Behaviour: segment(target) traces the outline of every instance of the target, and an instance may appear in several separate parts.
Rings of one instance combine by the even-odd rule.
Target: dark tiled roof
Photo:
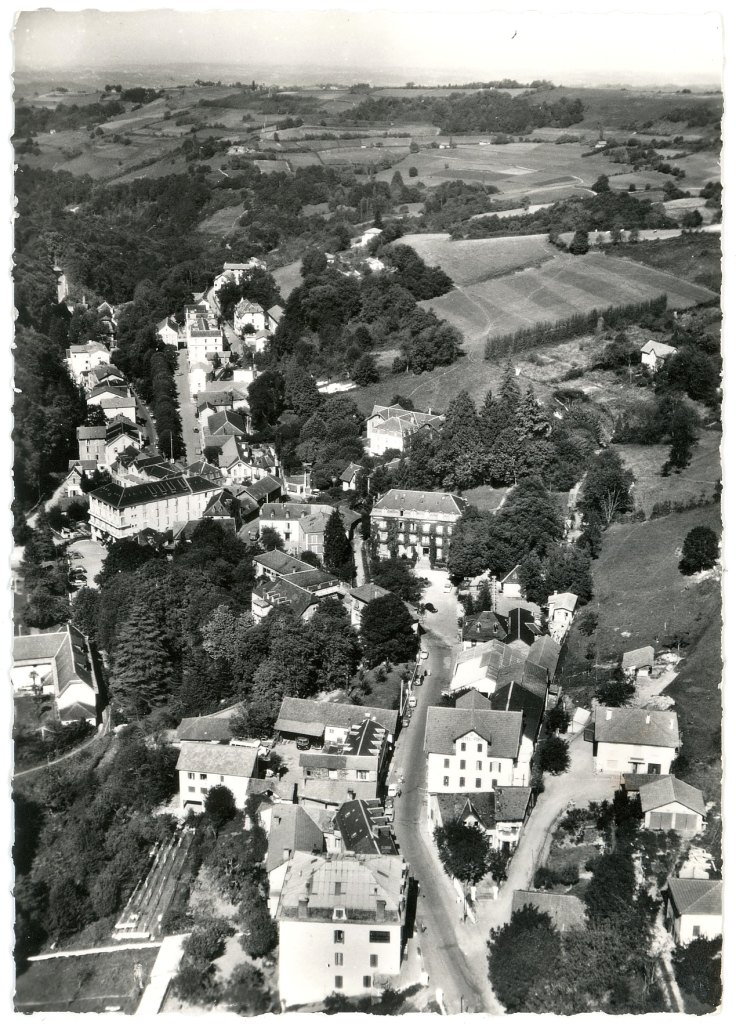
[[[428,710],[425,737],[425,753],[454,753],[454,742],[470,732],[475,732],[487,741],[493,756],[503,758],[516,758],[518,754],[522,728],[522,713],[506,711],[430,707]]]
[[[495,790],[496,798],[496,821],[523,821],[531,799],[531,788],[522,786],[510,786],[506,787],[499,787]]]
[[[561,646],[549,636],[545,635],[535,639],[528,656],[528,662],[532,664],[540,665],[547,670],[551,682],[556,673],[561,650]]]
[[[363,603],[367,603],[381,597],[388,596],[391,592],[373,583],[368,583],[350,590],[350,596]]]
[[[353,800],[342,803],[335,816],[335,824],[340,832],[344,849],[357,854],[375,854],[397,855],[398,853],[388,822],[384,815],[384,809],[378,800]]]
[[[546,704],[545,698],[529,690],[520,683],[513,681],[509,684],[498,688],[491,696],[491,704],[494,710],[505,711],[519,711],[523,713],[524,719],[524,734],[530,738],[532,742],[536,741]]]
[[[286,696],[282,702],[275,730],[284,733],[312,735],[323,735],[326,726],[348,728],[354,724],[359,724],[366,718],[372,719],[380,724],[392,735],[396,732],[398,721],[398,712],[382,708],[310,700]],[[315,727],[308,730],[309,726]]]
[[[266,869],[269,873],[282,864],[296,851],[317,854],[324,850],[324,836],[321,830],[303,808],[297,804],[288,804],[276,803],[272,809],[270,830],[268,840],[268,850],[266,860]]]
[[[705,815],[705,806],[702,792],[696,788],[671,775],[648,777],[641,784],[639,790],[642,810],[644,813],[670,803],[677,802],[698,814]]]
[[[492,611],[484,611],[467,617],[463,628],[462,637],[464,641],[480,643],[486,642],[496,639],[503,641],[506,637],[508,630],[508,620]]]
[[[273,550],[258,555],[253,558],[254,562],[280,575],[286,575],[300,571],[313,570],[313,566],[284,552],[277,550]]]
[[[187,742],[182,745],[176,767],[178,771],[191,771],[218,774],[246,778],[252,777],[255,771],[257,759],[257,747],[235,746],[205,742]]]
[[[270,475],[267,475],[254,482],[244,485],[244,491],[257,501],[268,497],[276,492],[280,492],[282,486],[280,482]]]
[[[467,506],[467,500],[458,496],[442,492],[414,490],[402,490],[394,488],[390,490],[374,505],[373,512],[378,513],[384,510],[404,511],[409,518],[415,512],[419,518],[422,513],[442,513],[449,514],[459,517]]]
[[[685,914],[720,915],[722,911],[722,880],[687,878],[669,878],[667,884],[670,896],[678,916]]]
[[[531,647],[540,632],[535,622],[533,613],[527,609],[518,607],[511,609],[508,618],[508,632],[504,642],[511,643],[518,641],[522,641]]]
[[[674,749],[680,746],[678,718],[675,712],[633,708],[611,708],[599,707],[595,709],[594,732],[596,742],[638,744],[664,747]]]
[[[477,690],[471,689],[458,698],[455,703],[455,707],[464,709],[471,708],[488,710],[492,710],[491,701]]]
[[[184,495],[218,490],[219,488],[211,482],[197,476],[188,477],[179,476],[163,480],[126,487],[113,483],[104,485],[92,492],[91,496],[98,500],[118,509]]]

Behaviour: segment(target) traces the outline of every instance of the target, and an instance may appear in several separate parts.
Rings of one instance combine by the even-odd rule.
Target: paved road
[[[96,588],[95,578],[101,571],[106,553],[105,545],[91,539],[80,539],[71,543],[67,549],[71,568],[83,568],[86,573],[86,586]],[[80,557],[74,557],[75,553]]]
[[[110,729],[110,718],[109,709],[105,709],[103,713],[103,728],[94,734],[91,738],[72,750],[58,757],[31,768],[14,773],[13,778],[17,779],[35,774],[56,765],[61,762],[76,756],[97,742],[100,738],[108,733]]]
[[[190,397],[188,360],[186,348],[178,351],[178,370],[175,378],[177,390],[182,427],[182,435],[186,446],[187,464],[190,465],[201,458],[199,422],[196,416],[196,406]]]
[[[402,795],[396,802],[395,830],[400,849],[419,885],[417,917],[426,925],[426,932],[419,937],[431,988],[442,988],[449,1013],[456,1013],[469,1008],[499,1013],[504,1012],[495,999],[487,979],[485,956],[485,935],[471,922],[461,923],[455,893],[437,858],[427,827],[426,790],[426,766],[423,745],[428,706],[439,703],[441,689],[447,686],[453,651],[438,637],[429,632],[422,641],[430,657],[421,664],[431,672],[423,685],[415,690],[418,702],[409,725],[398,738],[391,778],[403,775]]]

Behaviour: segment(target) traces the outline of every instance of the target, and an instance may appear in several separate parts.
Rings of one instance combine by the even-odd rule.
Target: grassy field
[[[274,278],[284,300],[286,300],[291,292],[302,283],[301,272],[301,260],[298,260],[283,267],[276,269],[272,272]]]
[[[430,266],[439,265],[450,276],[456,285],[463,286],[480,282],[531,266],[538,266],[555,255],[557,251],[548,241],[546,235],[538,235],[455,241],[451,241],[448,233],[431,234],[411,234],[401,237],[401,243],[412,247]]]
[[[592,252],[583,257],[573,257],[559,252],[538,267],[527,268],[515,274],[457,288],[445,295],[422,303],[458,328],[465,335],[465,352],[481,359],[486,338],[510,332],[540,322],[554,320],[597,308],[642,301],[667,292],[670,308],[680,309],[714,298],[713,292],[651,267],[646,271],[638,264],[622,259],[614,263],[602,255]]]
[[[243,205],[241,205],[225,207],[213,214],[198,225],[198,230],[203,233],[214,235],[224,235],[235,229],[238,220],[243,214]]]
[[[113,1007],[125,1013],[133,1013],[140,997],[133,970],[136,963],[143,964],[143,981],[147,984],[158,952],[158,948],[144,948],[85,956],[33,962],[16,980],[15,1007],[18,1012],[104,1012],[106,1008]]]
[[[635,473],[634,493],[636,508],[642,508],[649,515],[654,503],[666,501],[685,501],[705,495],[708,499],[712,496],[715,484],[722,476],[721,457],[720,453],[721,435],[714,431],[701,431],[698,444],[694,450],[691,462],[680,474],[675,473],[663,478],[659,473],[668,455],[669,447],[665,445],[644,446],[632,445],[615,446],[625,465]]]
[[[508,492],[510,488],[494,488],[486,485],[482,485],[463,492],[463,497],[471,504],[483,511],[493,511],[498,508]]]
[[[606,257],[625,258],[688,280],[696,284],[711,288],[720,288],[721,274],[721,237],[716,234],[702,234],[685,234],[672,239],[638,243],[634,246],[618,247],[605,247]]]

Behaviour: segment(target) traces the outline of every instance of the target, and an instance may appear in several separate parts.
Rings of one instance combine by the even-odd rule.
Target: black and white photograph
[[[728,538],[728,324],[721,185],[729,151],[725,12],[703,6],[495,9],[489,4],[261,2],[216,7],[19,10],[7,16],[6,396],[7,720],[7,1013],[115,1015],[413,1014],[700,1015],[724,1011],[731,990],[721,960],[724,908],[724,664],[729,665]]]

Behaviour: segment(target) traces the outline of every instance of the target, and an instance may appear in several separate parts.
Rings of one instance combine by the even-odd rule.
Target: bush
[[[225,938],[232,933],[232,928],[226,921],[214,919],[203,924],[197,925],[183,944],[184,953],[196,964],[207,965],[222,955],[225,950]]]
[[[410,166],[408,172],[409,177],[417,177],[418,175],[418,169],[414,166]]]
[[[708,527],[698,526],[689,531],[684,541],[681,559],[679,563],[679,569],[682,574],[689,575],[711,568],[715,565],[719,555],[719,544],[718,537],[714,531]]]
[[[557,869],[547,867],[543,866],[537,869],[534,876],[534,887],[537,889],[550,889],[557,885],[561,885],[569,887],[575,885],[579,880],[579,867],[575,864],[570,864]]]
[[[538,744],[536,755],[540,770],[555,775],[562,774],[568,770],[570,765],[570,757],[568,743],[560,738],[552,736],[548,737]]]
[[[636,688],[633,682],[626,680],[611,679],[598,685],[595,692],[595,696],[600,703],[608,707],[622,707],[629,703],[635,692]]]

